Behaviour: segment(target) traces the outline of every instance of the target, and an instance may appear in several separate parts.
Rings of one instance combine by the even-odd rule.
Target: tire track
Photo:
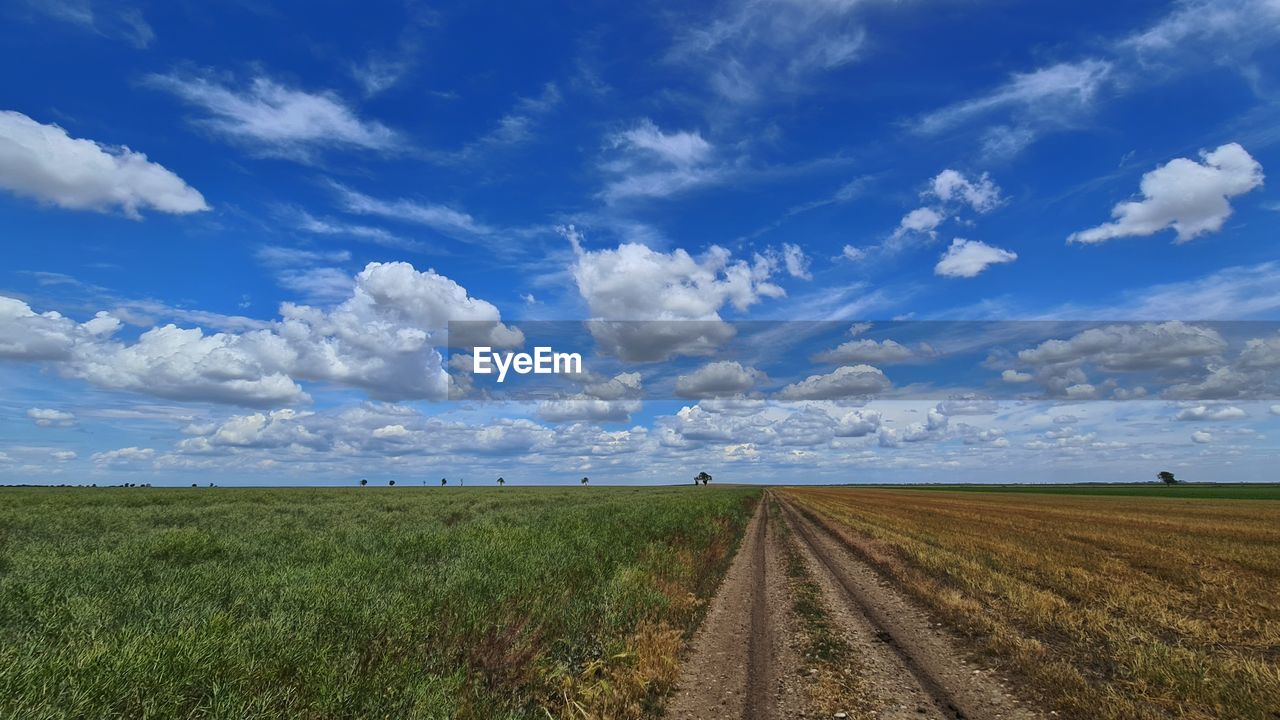
[[[786,612],[788,605],[785,571],[776,544],[776,531],[769,523],[771,499],[763,494],[745,535],[682,664],[681,677],[666,708],[665,717],[680,720],[740,719],[745,720],[776,720],[804,715],[796,689],[783,680],[798,675],[801,661],[788,639],[796,632]]]
[[[766,491],[758,505],[759,520],[755,532],[755,545],[753,551],[751,619],[751,629],[748,645],[747,697],[742,716],[743,720],[767,720],[773,717],[770,690],[773,684],[770,670],[772,666],[772,648],[767,590],[767,555],[769,508],[770,497]]]
[[[786,523],[808,552],[827,572],[850,605],[862,615],[878,637],[930,698],[937,711],[950,720],[981,720],[985,718],[1035,718],[1040,716],[1020,706],[1010,698],[1003,685],[969,666],[961,657],[898,593],[878,584],[876,572],[856,557],[843,539],[803,510],[775,497]]]

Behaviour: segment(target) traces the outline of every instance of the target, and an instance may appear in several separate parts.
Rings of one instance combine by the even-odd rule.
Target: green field
[[[630,717],[646,712],[675,679],[680,639],[695,625],[749,518],[758,489],[678,487],[674,488],[459,489],[0,489],[0,718],[51,718],[439,718]]]
[[[1124,496],[1174,498],[1258,500],[1280,500],[1280,484],[1180,484],[1171,486],[1151,484],[1006,485],[914,485],[876,486],[894,489],[916,489],[973,492],[1024,493],[1070,495]]]

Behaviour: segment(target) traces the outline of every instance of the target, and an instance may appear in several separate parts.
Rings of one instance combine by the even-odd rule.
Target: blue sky
[[[1265,175],[1280,162],[1280,4],[1260,1],[1097,4],[849,1],[518,5],[386,3],[354,12],[339,3],[134,4],[58,0],[9,4],[2,10],[0,60],[10,70],[0,91],[0,382],[0,482],[306,483],[467,474],[549,483],[594,472],[602,482],[682,481],[700,468],[741,481],[1145,479],[1166,468],[1201,479],[1265,480],[1280,420],[1274,394],[1280,335],[1264,324],[1250,337],[1194,321],[1280,320],[1280,263],[1274,246],[1280,199]],[[584,337],[588,372],[565,397],[535,403],[446,397],[469,374],[447,363],[447,322],[478,319],[516,333],[522,321],[670,321],[670,327],[597,326]],[[980,360],[926,392],[903,391],[922,379],[883,345],[895,338],[920,357],[921,331],[892,320],[1096,321],[1098,337],[1067,326]],[[760,320],[785,323],[769,338],[789,361],[769,368],[731,350]],[[798,338],[786,321],[828,320],[848,337]],[[841,386],[865,366],[887,378],[884,389]],[[813,362],[814,355],[843,342],[866,343],[839,362]],[[1042,343],[1056,338],[1074,351],[1046,362]],[[828,391],[787,390],[813,376]],[[987,393],[999,404],[950,403]]]

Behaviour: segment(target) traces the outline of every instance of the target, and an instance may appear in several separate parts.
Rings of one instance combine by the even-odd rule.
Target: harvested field
[[[904,590],[998,666],[1026,682],[1024,690],[1067,718],[1276,718],[1280,706],[1280,503],[1265,501],[1112,497],[874,489],[790,489],[776,494],[818,525],[836,533],[844,546]]]

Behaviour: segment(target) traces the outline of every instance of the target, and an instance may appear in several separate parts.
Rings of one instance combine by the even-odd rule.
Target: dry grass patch
[[[983,650],[1021,676],[1060,713],[1078,718],[1280,718],[1280,502],[1087,497],[905,490],[901,489],[786,489],[785,496],[838,531],[866,559],[958,629],[974,638]]]

